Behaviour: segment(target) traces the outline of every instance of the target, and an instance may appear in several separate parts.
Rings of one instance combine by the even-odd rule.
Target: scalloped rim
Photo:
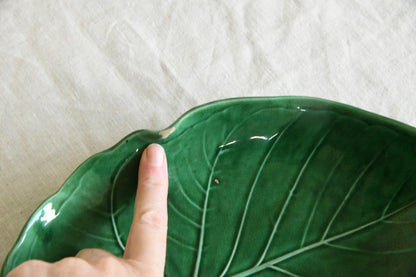
[[[166,128],[156,131],[159,133],[168,131],[173,128],[177,129],[177,127],[183,121],[194,114],[210,106],[217,105],[225,105],[225,104],[246,102],[274,100],[291,101],[303,101],[310,105],[321,106],[319,107],[327,106],[331,106],[334,110],[341,111],[347,114],[355,113],[361,116],[370,116],[377,120],[386,124],[391,124],[397,128],[408,131],[415,132],[416,128],[410,125],[391,118],[344,103],[317,97],[301,96],[268,96],[266,97],[244,97],[228,98],[209,102],[195,107],[182,114],[179,118]]]

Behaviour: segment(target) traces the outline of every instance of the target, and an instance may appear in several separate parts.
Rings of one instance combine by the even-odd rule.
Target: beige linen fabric
[[[88,157],[111,146],[127,134],[138,129],[161,129],[168,126],[182,114],[196,105],[219,99],[243,96],[301,95],[321,97],[346,103],[399,120],[411,125],[416,125],[416,4],[413,0],[375,1],[346,1],[206,0],[135,0],[70,0],[0,0],[0,263],[2,263],[28,217],[43,200],[57,190],[73,170]]]

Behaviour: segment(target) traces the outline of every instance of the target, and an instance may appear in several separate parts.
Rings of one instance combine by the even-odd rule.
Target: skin
[[[162,147],[156,144],[151,144],[143,153],[140,164],[137,193],[135,203],[133,221],[130,230],[123,258],[119,258],[104,250],[98,249],[83,249],[74,257],[68,257],[54,263],[49,263],[38,260],[31,260],[23,263],[10,272],[6,277],[41,276],[134,276],[158,277],[163,276],[165,263],[167,230],[167,210],[168,176],[166,155]]]

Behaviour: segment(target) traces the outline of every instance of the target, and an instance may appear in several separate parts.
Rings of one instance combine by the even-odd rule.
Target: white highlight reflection
[[[272,136],[268,139],[271,140],[279,134],[279,132],[276,133]]]
[[[52,203],[48,203],[43,209],[43,216],[39,219],[43,222],[45,222],[45,226],[46,225],[54,219],[56,218],[56,213],[55,209],[52,209]]]
[[[279,135],[279,132],[278,132],[274,134],[270,137],[255,135],[257,136],[252,136],[249,138],[250,140],[257,139],[268,141],[272,140],[274,138],[278,135]],[[229,142],[225,144],[219,146],[218,148],[223,148],[223,147],[231,145],[237,142],[236,140]]]
[[[276,133],[270,137],[269,138],[265,136],[252,136],[251,135],[250,140],[255,139],[267,140],[265,141],[270,140],[271,140],[279,134],[279,132]]]
[[[220,148],[231,145],[237,142],[236,140],[229,142],[223,145],[220,145],[219,148]]]
[[[252,139],[257,139],[268,140],[268,138],[264,136],[253,136],[249,138]]]

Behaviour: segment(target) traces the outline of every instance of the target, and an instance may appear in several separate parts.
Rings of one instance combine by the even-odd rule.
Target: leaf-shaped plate
[[[169,221],[167,258],[165,272],[166,276],[378,276],[416,276],[416,238],[416,133],[414,128],[346,105],[319,99],[300,97],[278,97],[274,98],[246,98],[225,100],[204,105],[188,112],[169,128],[159,132],[143,130],[132,133],[112,148],[90,158],[73,173],[58,192],[43,203],[30,218],[3,266],[2,276],[24,261],[31,259],[53,261],[76,254],[82,248],[102,248],[122,257],[132,217],[137,178],[136,174],[141,153],[149,143],[156,142],[164,146],[168,157],[170,184],[168,202]]]

